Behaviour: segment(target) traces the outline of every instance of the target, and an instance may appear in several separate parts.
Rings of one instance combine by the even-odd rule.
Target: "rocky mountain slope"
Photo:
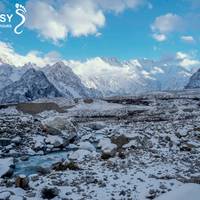
[[[72,70],[63,63],[59,62],[51,66],[47,66],[43,68],[40,68],[30,63],[22,67],[17,67],[6,64],[0,64],[0,101],[3,103],[20,102],[24,102],[40,98],[53,97],[63,96],[68,99],[79,98],[87,98],[101,96],[101,93],[94,89],[90,89],[84,86],[78,76],[74,74]],[[36,90],[43,90],[46,86],[48,91],[41,92]],[[49,87],[45,84],[49,83]],[[37,70],[42,70],[40,72]],[[44,86],[41,85],[44,84]],[[39,92],[39,94],[36,93]]]
[[[194,73],[190,79],[188,84],[187,84],[185,88],[187,89],[191,89],[200,88],[200,69],[195,73]]]
[[[74,73],[71,68],[67,66],[63,63],[61,62],[59,62],[51,66],[47,66],[42,69],[46,76],[53,85],[65,96],[73,98],[82,98],[93,97],[97,96],[97,93],[84,86],[79,77],[75,74]]]
[[[62,95],[49,81],[45,75],[42,71],[34,70],[36,69],[31,68],[26,71],[18,81],[14,82],[7,86],[3,88],[0,92],[0,102],[3,103],[14,103],[32,101],[41,98],[45,98],[61,97]]]
[[[14,82],[19,80],[24,73],[29,69],[33,67],[32,66],[31,64],[28,64],[20,68],[18,68],[14,66],[6,64],[0,64],[0,89],[2,89],[7,86]]]

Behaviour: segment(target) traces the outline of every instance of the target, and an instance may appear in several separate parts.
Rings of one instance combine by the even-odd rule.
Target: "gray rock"
[[[7,138],[0,138],[0,146],[7,146],[11,144],[11,139]]]
[[[42,189],[41,194],[42,198],[45,199],[52,199],[56,197],[57,195],[58,197],[59,192],[58,188],[55,187],[53,188],[46,187]]]

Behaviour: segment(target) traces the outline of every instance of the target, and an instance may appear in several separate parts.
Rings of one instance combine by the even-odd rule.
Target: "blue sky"
[[[200,3],[195,0],[146,0],[142,2],[142,0],[102,0],[104,4],[98,2],[101,0],[87,0],[83,1],[77,0],[29,0],[13,1],[9,3],[5,0],[1,0],[0,13],[13,13],[15,10],[15,3],[21,3],[26,6],[27,12],[27,21],[24,27],[22,35],[16,35],[12,30],[0,28],[0,41],[11,45],[15,52],[21,55],[25,55],[32,51],[36,51],[42,54],[47,54],[50,52],[56,52],[61,58],[68,59],[84,59],[98,56],[109,57],[116,57],[121,59],[144,58],[158,59],[170,55],[176,54],[176,52],[185,52],[189,54],[194,54],[197,58],[199,55],[200,31],[200,8]],[[83,13],[89,13],[82,22],[82,16],[75,9],[80,7]],[[59,16],[59,19],[55,19],[51,15]],[[48,10],[51,6],[55,11]],[[68,1],[71,7],[67,9]],[[14,25],[19,19],[15,18]],[[114,6],[110,5],[112,1]],[[53,27],[53,32],[50,27]]]

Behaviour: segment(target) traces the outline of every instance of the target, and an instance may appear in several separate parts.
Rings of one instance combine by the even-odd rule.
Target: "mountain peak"
[[[123,66],[122,62],[117,58],[115,57],[101,57],[102,60],[107,63],[114,66]]]

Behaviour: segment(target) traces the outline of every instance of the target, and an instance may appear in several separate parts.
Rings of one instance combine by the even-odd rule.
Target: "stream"
[[[41,155],[29,156],[29,158],[27,161],[23,161],[19,158],[18,158],[16,163],[15,164],[15,170],[14,175],[16,175],[23,174],[28,176],[29,175],[36,174],[37,172],[38,167],[46,168],[50,168],[52,164],[53,164],[62,160],[66,160],[68,156],[69,152],[65,151],[59,151],[61,152],[56,152],[44,155]]]

